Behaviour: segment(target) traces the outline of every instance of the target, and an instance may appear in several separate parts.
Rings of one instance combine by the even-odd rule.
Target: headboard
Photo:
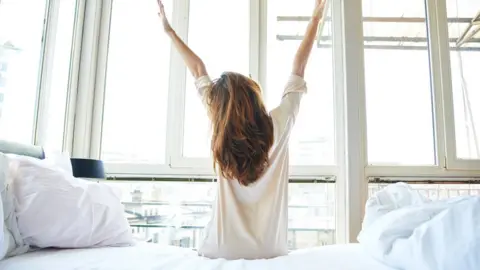
[[[0,140],[0,152],[8,154],[13,154],[27,156],[36,158],[40,159],[44,159],[45,157],[45,153],[42,147],[39,146],[22,144],[14,142],[2,140]]]

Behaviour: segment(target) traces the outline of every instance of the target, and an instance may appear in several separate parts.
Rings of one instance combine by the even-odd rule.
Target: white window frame
[[[75,126],[79,129],[75,135],[77,150],[76,155],[81,157],[100,158],[106,70],[108,51],[109,24],[111,16],[112,0],[104,0],[102,6],[91,6],[86,8],[87,12],[84,29],[87,34],[82,43],[87,46],[85,53],[86,60],[82,64],[85,70],[79,74],[84,88],[79,91],[88,91],[85,87],[92,78],[87,67],[91,67],[92,61],[96,58],[95,92],[79,94],[79,99],[85,102],[82,106],[77,106],[77,112],[84,115]],[[206,158],[200,159],[182,157],[182,152],[185,106],[185,91],[178,91],[179,83],[181,89],[185,89],[186,77],[188,73],[181,57],[172,46],[171,52],[169,97],[167,117],[166,156],[167,164],[143,164],[105,163],[107,172],[114,177],[149,177],[196,178],[204,178],[211,179],[214,175],[211,159]],[[346,151],[345,143],[344,98],[345,94],[344,88],[343,35],[343,24],[342,15],[345,8],[340,1],[333,1],[332,7],[332,15],[334,22],[332,46],[334,58],[340,60],[334,61],[335,113],[335,152],[336,166],[291,166],[290,171],[291,178],[304,179],[318,178],[324,176],[332,176],[336,178],[336,243],[345,243],[354,238],[352,232],[349,240],[346,235],[349,227],[345,218],[350,204],[355,206],[361,208],[359,201],[357,185],[349,186],[349,195],[356,199],[350,199],[347,206],[346,191],[346,176],[343,172],[346,165],[345,155],[337,154]],[[267,21],[267,0],[250,0],[250,76],[265,86],[266,79]],[[184,41],[188,42],[188,20],[189,0],[178,0],[174,2],[171,23],[177,33]],[[84,118],[90,114],[93,118],[88,128]],[[84,150],[85,145],[90,145],[88,151]],[[358,215],[356,223],[360,224],[360,217]],[[90,46],[95,43],[99,45],[95,48]],[[353,117],[357,112],[349,112]],[[356,182],[361,183],[360,179],[356,177]],[[93,109],[89,107],[93,103]]]
[[[76,12],[74,24],[74,29],[72,45],[72,49],[70,67],[70,76],[68,84],[67,102],[66,111],[63,144],[63,150],[71,154],[73,153],[75,120],[77,107],[76,108],[77,102],[76,104],[80,76],[79,76],[83,36],[83,31],[86,6],[86,0],[77,0],[76,5]]]
[[[101,145],[102,137],[105,90],[108,59],[108,50],[113,0],[106,0],[101,2],[96,1],[92,4],[87,4],[83,29],[84,34],[82,56],[79,84],[80,92],[77,98],[77,102],[83,102],[82,106],[77,105],[74,140],[74,156],[101,159]],[[184,92],[178,89],[185,89],[186,69],[181,57],[172,46],[170,65],[170,82],[168,101],[166,140],[166,149],[165,153],[167,164],[153,164],[113,163],[105,162],[106,171],[111,175],[141,177],[156,176],[190,178],[213,178],[213,170],[206,167],[202,168],[189,167],[183,168],[175,168],[170,166],[171,162],[182,143],[178,135],[183,130],[184,106]],[[184,0],[172,1],[173,9],[171,23],[179,36],[187,42],[188,24],[188,1]]]
[[[342,1],[329,0],[330,4],[332,21],[332,35],[333,57],[337,61],[333,61],[333,69],[335,96],[335,152],[338,171],[336,172],[335,212],[336,244],[352,242],[353,235],[349,232],[360,222],[355,222],[356,217],[349,216],[355,211],[351,211],[351,206],[358,202],[363,203],[361,199],[354,194],[360,194],[357,189],[354,193],[350,192],[356,189],[355,185],[362,184],[361,178],[350,179],[347,170],[348,162],[347,157],[357,151],[361,151],[361,148],[347,149],[348,140],[355,140],[349,136],[348,130],[351,128],[352,123],[348,117],[353,115],[355,108],[348,107],[345,102],[347,94],[348,79],[345,42],[348,33],[345,29],[344,25],[349,22],[344,16],[348,10]],[[358,168],[363,172],[364,166],[359,166]],[[350,83],[358,83],[351,80]]]
[[[101,77],[97,68],[98,63],[105,56],[99,55],[100,47],[106,45],[99,41],[106,37],[100,36],[101,20],[103,16],[102,12],[105,12],[109,1],[97,1],[81,0],[84,2],[81,46],[80,53],[80,60],[77,67],[76,90],[73,127],[69,127],[72,134],[69,143],[71,142],[71,153],[72,157],[89,158],[98,158],[95,152],[90,150],[100,143],[98,134],[101,134],[101,126],[95,125],[93,114],[95,102],[96,92],[101,91],[97,86],[97,80]]]
[[[47,131],[48,111],[48,107],[50,97],[51,83],[53,78],[52,72],[56,41],[56,32],[58,24],[60,3],[61,0],[48,0],[46,9],[44,39],[43,37],[44,46],[41,63],[41,67],[37,99],[37,108],[33,143],[36,145],[44,145]],[[62,150],[69,153],[73,150],[68,142],[71,141],[74,116],[71,109],[75,107],[76,87],[76,75],[78,71],[81,34],[81,28],[83,21],[83,13],[85,6],[85,2],[81,0],[75,0],[75,5],[74,20],[72,32],[72,43],[69,68],[69,75],[67,88],[64,125],[64,131],[62,139]]]
[[[34,132],[33,143],[37,145],[41,145],[44,143],[46,134],[46,121],[48,120],[47,112],[48,100],[50,95],[51,81],[51,72],[53,64],[55,49],[55,35],[58,23],[58,19],[59,5],[58,1],[50,0],[46,1],[44,25],[44,30],[42,42],[43,47],[39,75],[39,82],[37,92],[37,97],[36,102],[37,102]]]
[[[342,53],[344,79],[343,77],[344,98],[341,102],[345,102],[343,107],[345,126],[343,138],[345,142],[344,148],[345,152],[338,152],[344,154],[343,161],[343,169],[340,176],[344,178],[344,181],[337,181],[337,212],[343,203],[344,219],[344,232],[345,242],[357,242],[357,236],[360,231],[364,213],[364,207],[368,190],[365,180],[365,169],[367,160],[366,149],[366,121],[365,98],[364,65],[363,32],[362,15],[362,1],[333,1],[333,9],[338,5],[343,18],[342,29],[342,41],[343,49]],[[342,226],[339,221],[336,226]]]
[[[368,196],[368,178],[373,177],[383,177],[396,178],[406,182],[410,179],[435,179],[439,181],[456,181],[460,182],[466,179],[476,179],[480,174],[480,161],[456,160],[453,114],[453,105],[450,70],[450,59],[448,39],[448,25],[446,19],[446,0],[426,0],[427,6],[427,23],[429,28],[430,52],[430,63],[434,101],[434,131],[436,151],[436,165],[430,166],[392,166],[372,165],[368,164],[367,141],[366,104],[365,100],[363,28],[362,20],[363,14],[361,1],[340,1],[343,5],[343,30],[344,46],[343,50],[345,78],[345,118],[346,136],[345,163],[344,170],[340,171],[339,178],[345,177],[345,182],[337,181],[337,192],[343,192],[339,189],[345,188],[345,192],[336,198],[338,202],[345,204],[345,215],[346,220],[345,235],[347,241],[356,243],[356,237],[360,231],[363,218],[364,205]],[[336,226],[341,226],[340,221]]]
[[[101,132],[106,63],[108,52],[108,44],[109,26],[112,0],[99,2],[93,1],[77,0],[78,12],[75,25],[72,71],[69,90],[69,103],[67,116],[64,149],[72,151],[76,156],[99,158],[100,154]],[[468,160],[456,158],[455,136],[448,36],[446,4],[446,0],[427,0],[427,11],[430,45],[430,53],[432,76],[432,86],[434,90],[436,151],[437,166],[394,166],[366,165],[366,176],[383,176],[387,175],[400,176],[459,176],[480,175],[480,160]],[[168,120],[167,149],[166,154],[168,163],[162,168],[153,169],[160,165],[121,164],[125,169],[118,172],[132,172],[132,166],[140,166],[135,171],[145,174],[196,174],[208,176],[213,175],[210,159],[194,159],[181,157],[182,137],[178,136],[183,130],[183,111],[177,105],[184,105],[185,92],[170,89],[170,103]],[[48,35],[49,31],[54,31],[58,10],[58,0],[50,0],[46,16],[44,50],[42,57],[38,104],[34,142],[41,145],[44,137],[45,109],[49,80],[48,71],[51,64],[51,55],[54,49],[53,39],[54,35]],[[249,0],[251,17],[250,71],[253,78],[265,84],[266,46],[265,34],[266,28],[266,13],[267,1],[257,0]],[[188,12],[189,0],[175,1],[172,23],[180,36],[187,41],[188,27]],[[335,175],[339,173],[338,166],[293,166],[292,175],[305,176],[320,175]],[[172,47],[171,78],[182,78],[184,85],[186,76],[185,67]],[[362,132],[364,152],[367,146],[366,124]],[[343,14],[347,8],[355,4],[342,2]],[[337,125],[336,133],[342,133],[341,125]],[[352,35],[345,31],[345,38],[352,39]],[[343,16],[345,21],[352,20],[350,16]],[[359,106],[361,111],[365,110],[364,103]],[[335,83],[339,84],[342,79],[335,78]],[[358,9],[348,13],[357,13],[362,11]],[[337,105],[343,105],[336,97]],[[347,50],[346,46],[336,49]],[[333,6],[340,5],[333,0]],[[342,147],[337,143],[337,149]]]
[[[62,0],[47,0],[45,6],[45,13],[43,23],[43,29],[39,68],[38,73],[34,117],[32,140],[33,144],[42,146],[45,142],[47,134],[48,108],[48,104],[50,96],[51,82],[53,78],[52,71],[56,41],[56,30],[58,25],[60,2]],[[73,39],[71,51],[70,68],[67,90],[67,97],[65,110],[64,133],[62,140],[62,150],[70,153],[72,149],[69,144],[72,140],[72,129],[74,121],[74,115],[71,110],[75,105],[76,87],[76,77],[77,71],[76,67],[80,61],[79,54],[80,48],[79,43],[81,40],[81,27],[83,20],[83,12],[85,5],[85,0],[75,0],[76,6],[73,33]]]
[[[108,45],[109,27],[111,14],[112,0],[105,0],[102,5],[97,4],[96,8],[90,7],[90,14],[95,11],[95,16],[90,15],[85,22],[89,25],[84,27],[84,31],[90,31],[87,37],[90,41],[85,41],[87,58],[82,64],[86,67],[79,86],[82,93],[78,97],[78,102],[85,101],[78,112],[82,115],[75,123],[77,133],[74,155],[95,158],[100,158],[106,69],[108,54]],[[174,48],[171,48],[169,97],[167,117],[166,152],[166,164],[150,164],[106,163],[107,170],[113,175],[157,175],[211,177],[215,175],[213,169],[213,163],[211,158],[190,158],[182,156],[185,109],[185,92],[178,89],[186,89],[186,77],[188,73],[181,57]],[[266,33],[267,11],[267,0],[250,0],[250,75],[264,85],[265,81],[266,55],[266,36],[261,33]],[[178,0],[174,2],[171,23],[179,36],[188,44],[189,8],[190,0]],[[291,166],[291,175],[295,177],[307,177],[319,175],[336,176],[339,171],[338,166]],[[88,81],[92,80],[92,75],[85,72],[96,70],[94,93],[86,93],[90,89]],[[342,132],[337,125],[337,133],[341,134]],[[98,41],[98,47],[90,47]],[[336,145],[344,141],[336,139]],[[92,38],[92,34],[97,35],[98,39]],[[337,101],[337,105],[344,104]],[[85,149],[88,144],[90,148]],[[340,108],[336,112],[344,109]]]
[[[439,61],[439,79],[443,88],[443,97],[445,132],[445,167],[447,170],[470,171],[476,170],[480,176],[480,159],[461,159],[457,157],[455,126],[455,117],[453,97],[453,93],[450,56],[449,43],[449,37],[447,16],[446,0],[435,0],[438,29]]]
[[[266,35],[260,33],[266,33],[267,21],[267,11],[268,1],[256,0],[250,0],[250,50],[249,57],[250,75],[255,79],[265,86],[266,66]],[[184,116],[185,112],[185,91],[176,91],[171,86],[169,96],[177,95],[177,99],[169,104],[176,111],[171,114],[175,116],[175,128],[170,129],[176,131],[171,140],[167,140],[171,146],[169,158],[171,168],[179,170],[197,168],[201,173],[213,174],[212,166],[213,162],[211,158],[191,158],[182,156],[183,150]],[[338,166],[291,166],[290,171],[290,175],[301,177],[317,175],[336,175],[338,172]],[[178,9],[182,11],[181,16],[182,20],[177,21],[177,33],[188,43],[188,28],[189,24],[188,20],[189,0],[180,0],[178,5],[184,5]],[[180,66],[184,67],[183,63],[174,63],[182,59],[172,58],[172,71]],[[171,76],[175,76],[177,85],[178,85],[178,74],[171,74]],[[186,78],[182,76],[180,82],[185,82]],[[181,73],[186,75],[186,72]],[[187,88],[184,85],[183,89]],[[173,120],[173,117],[168,118]]]
[[[185,127],[185,102],[187,88],[186,84],[188,73],[182,60],[173,47],[172,49],[171,68],[170,83],[169,100],[169,110],[168,121],[175,122],[171,125],[167,125],[169,129],[170,138],[167,139],[167,144],[169,148],[167,152],[167,158],[170,168],[180,170],[191,169],[195,169],[204,174],[214,175],[213,167],[213,160],[210,158],[192,158],[183,156],[184,133]],[[257,0],[249,0],[250,12],[250,22],[249,73],[254,78],[258,78],[259,48],[260,2]],[[188,44],[190,0],[175,0],[173,21],[177,34]],[[173,87],[179,84],[184,91],[179,91]]]
[[[183,151],[185,123],[185,109],[187,85],[186,84],[188,73],[181,57],[172,45],[171,52],[170,79],[167,128],[167,144],[166,159],[170,168],[179,170],[193,168],[201,170],[204,173],[209,173],[213,175],[213,169],[209,170],[205,168],[213,167],[209,158],[187,158],[182,155]],[[174,2],[172,23],[177,34],[184,42],[188,44],[190,0],[178,0]]]
[[[429,28],[428,35],[430,49],[429,53],[431,74],[431,86],[433,90],[434,130],[436,152],[435,155],[436,165],[424,166],[395,166],[373,165],[367,164],[365,171],[366,177],[377,176],[404,176],[409,177],[413,176],[432,177],[455,177],[476,176],[480,175],[480,161],[472,160],[460,160],[456,158],[452,91],[450,69],[450,62],[447,21],[446,12],[446,0],[426,0],[427,27]],[[367,125],[365,125],[364,141],[365,149],[367,149],[367,138],[366,134]]]
[[[480,176],[480,161],[455,160],[455,140],[453,116],[453,107],[445,0],[427,0],[427,23],[429,28],[431,77],[434,100],[434,128],[436,152],[436,166],[393,166],[369,165],[367,155],[367,138],[363,33],[361,1],[344,1],[330,0],[332,4],[334,69],[335,105],[335,140],[336,166],[292,166],[290,170],[292,178],[304,178],[326,176],[336,176],[336,217],[337,243],[354,242],[361,227],[365,202],[368,195],[368,177],[395,177],[402,179],[434,177],[451,181]],[[70,117],[67,126],[72,130],[69,138],[75,157],[100,158],[108,42],[112,0],[98,1],[79,0],[83,5],[82,45],[79,65],[75,115]],[[106,170],[111,176],[130,177],[213,178],[212,160],[206,158],[186,158],[182,156],[185,106],[185,91],[178,91],[178,87],[186,90],[186,69],[180,56],[172,46],[171,55],[166,140],[166,164],[132,164],[106,163]],[[266,58],[267,0],[250,0],[250,75],[264,86],[266,81]],[[174,0],[172,24],[181,38],[187,41],[189,0]]]

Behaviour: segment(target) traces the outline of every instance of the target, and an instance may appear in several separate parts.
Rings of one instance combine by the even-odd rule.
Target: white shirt
[[[270,112],[273,121],[274,131],[274,143],[269,154],[270,165],[262,177],[248,187],[240,185],[238,181],[225,179],[219,175],[217,183],[218,187],[216,199],[213,206],[212,217],[206,229],[206,235],[203,243],[198,251],[199,255],[211,258],[240,259],[252,259],[271,258],[288,254],[287,238],[288,218],[288,191],[289,169],[289,156],[288,145],[290,134],[295,122],[299,109],[301,98],[307,89],[304,79],[295,75],[291,75],[285,87],[280,105]],[[202,99],[205,91],[212,83],[208,76],[204,76],[197,79],[196,86]]]

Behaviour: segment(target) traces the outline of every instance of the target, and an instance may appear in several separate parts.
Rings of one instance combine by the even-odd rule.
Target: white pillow
[[[11,160],[17,165],[14,174],[13,192],[16,198],[16,203],[15,207],[18,220],[18,225],[25,242],[30,245],[42,248],[48,247],[67,248],[79,248],[109,246],[124,246],[134,244],[133,239],[128,222],[124,214],[124,208],[119,199],[108,185],[97,183],[75,178],[70,173],[47,160],[42,160],[26,157],[17,157]]]
[[[4,153],[0,153],[0,214],[2,223],[0,227],[0,260],[6,257],[18,255],[28,251],[29,247],[23,240],[19,232],[16,214],[14,204],[14,197],[11,186],[13,180],[10,171],[10,166],[9,159]]]
[[[70,174],[73,175],[73,171],[70,156],[67,152],[51,151],[46,151],[45,154],[45,161],[57,166],[64,170]]]
[[[0,217],[2,217],[0,225],[0,260],[1,260],[6,256],[8,248],[8,238],[6,238],[6,234],[5,234],[7,230],[3,228],[5,228],[4,216],[3,207],[3,203],[1,199],[0,197]]]

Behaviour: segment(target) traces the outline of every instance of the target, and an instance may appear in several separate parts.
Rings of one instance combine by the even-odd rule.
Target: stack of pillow
[[[0,216],[3,216],[3,222],[0,226],[0,259],[21,254],[36,248],[84,248],[114,246],[129,246],[134,244],[129,224],[124,214],[124,208],[119,197],[110,186],[73,177],[70,159],[67,155],[59,154],[53,154],[42,160],[24,156],[20,156],[0,153]]]

